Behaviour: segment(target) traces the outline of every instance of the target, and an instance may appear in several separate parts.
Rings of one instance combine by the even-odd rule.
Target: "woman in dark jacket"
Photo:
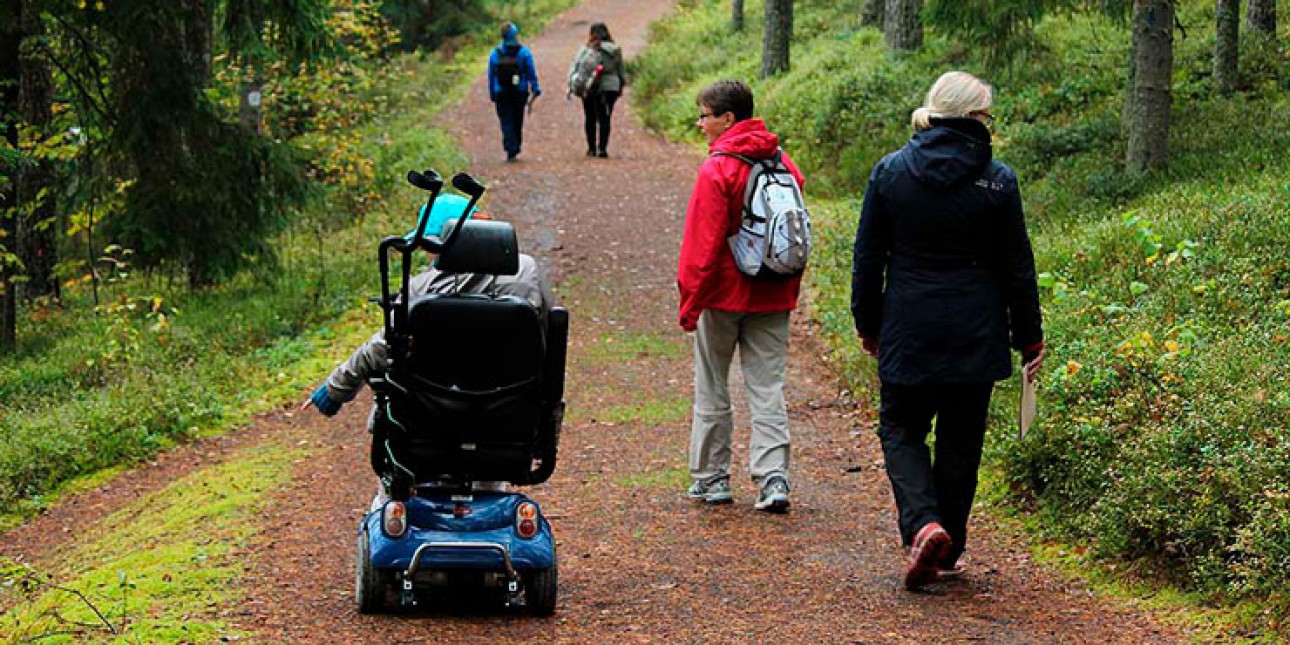
[[[884,157],[872,171],[855,240],[851,308],[864,350],[879,360],[881,399],[879,433],[898,510],[902,542],[909,549],[904,579],[912,589],[954,572],[966,544],[968,518],[975,492],[989,404],[994,382],[1011,376],[1010,347],[1022,353],[1026,378],[1033,378],[1043,361],[1043,339],[1032,248],[1026,230],[1018,184],[1012,168],[992,159],[990,128],[992,89],[966,72],[948,72],[934,83],[923,106],[911,115],[915,134],[905,147]],[[924,442],[936,418],[935,461]]]

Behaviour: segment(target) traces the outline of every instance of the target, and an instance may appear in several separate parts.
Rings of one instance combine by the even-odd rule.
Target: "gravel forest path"
[[[264,514],[264,530],[246,555],[245,604],[228,610],[231,622],[255,633],[254,641],[303,643],[400,642],[742,643],[747,642],[859,643],[950,642],[1031,643],[1173,643],[1187,637],[1130,607],[1099,597],[1028,560],[1022,539],[977,517],[967,578],[920,594],[903,591],[892,500],[868,414],[840,393],[804,315],[794,318],[787,395],[793,435],[793,508],[788,515],[770,516],[751,509],[756,493],[746,474],[746,412],[737,408],[735,504],[708,508],[685,499],[691,373],[690,338],[675,325],[675,265],[686,201],[703,151],[669,143],[643,130],[625,100],[618,104],[608,159],[585,158],[580,104],[563,100],[565,72],[591,21],[606,21],[629,57],[642,50],[649,23],[675,9],[672,0],[587,0],[551,23],[542,34],[521,34],[534,52],[545,91],[528,120],[520,163],[505,164],[497,123],[481,79],[446,117],[473,163],[469,169],[488,185],[487,209],[518,226],[522,248],[544,262],[572,319],[566,419],[559,468],[550,482],[527,490],[553,519],[561,563],[557,614],[547,619],[482,610],[370,616],[358,614],[352,595],[355,527],[375,487],[366,459],[365,404],[348,405],[336,419],[284,410],[264,416],[235,435],[179,449],[108,488],[77,498],[84,508],[116,505],[93,494],[128,498],[241,447],[284,435],[317,445],[314,458],[298,465],[282,500],[308,500],[308,504],[275,504]],[[0,539],[6,547],[40,549],[41,519]]]

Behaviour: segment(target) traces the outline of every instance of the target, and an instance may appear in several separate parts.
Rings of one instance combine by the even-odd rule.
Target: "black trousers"
[[[903,543],[909,546],[918,530],[931,521],[939,522],[953,540],[953,548],[943,565],[951,566],[964,551],[967,538],[967,524],[976,491],[989,403],[994,385],[990,384],[912,385],[882,384],[879,434],[885,457],[886,467],[899,513],[898,523]],[[935,421],[935,459],[925,442],[932,429],[933,417]]]
[[[584,110],[584,128],[589,151],[606,151],[611,129],[611,119],[614,105],[619,96],[620,92],[596,92],[582,99]]]
[[[497,98],[495,105],[502,132],[504,149],[509,156],[514,156],[520,153],[522,146],[522,133],[526,108],[529,95],[516,92],[503,92]]]

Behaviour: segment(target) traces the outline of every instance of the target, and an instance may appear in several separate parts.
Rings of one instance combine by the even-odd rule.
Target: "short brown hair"
[[[696,105],[709,107],[714,115],[720,115],[729,112],[734,114],[736,122],[751,118],[754,110],[754,101],[751,88],[744,82],[737,80],[722,80],[711,84],[699,92],[696,98]]]

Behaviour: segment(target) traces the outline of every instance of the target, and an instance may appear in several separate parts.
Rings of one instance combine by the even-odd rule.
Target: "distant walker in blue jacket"
[[[1026,378],[1033,378],[1042,365],[1044,345],[1033,255],[1015,171],[991,157],[992,88],[971,74],[952,71],[940,76],[910,120],[916,131],[909,143],[876,163],[866,191],[854,246],[851,308],[864,350],[878,360],[881,394],[879,435],[898,510],[901,538],[908,551],[903,582],[912,589],[962,571],[957,562],[966,545],[968,519],[974,498],[993,383],[1011,376],[1011,348],[1021,352]],[[935,461],[925,443],[935,417]]]
[[[519,29],[514,23],[505,22],[501,29],[502,43],[491,52],[487,74],[490,98],[494,104],[501,126],[504,147],[508,162],[515,162],[522,149],[522,134],[526,107],[530,100],[530,94],[535,100],[541,93],[533,57],[529,49],[518,42]]]

